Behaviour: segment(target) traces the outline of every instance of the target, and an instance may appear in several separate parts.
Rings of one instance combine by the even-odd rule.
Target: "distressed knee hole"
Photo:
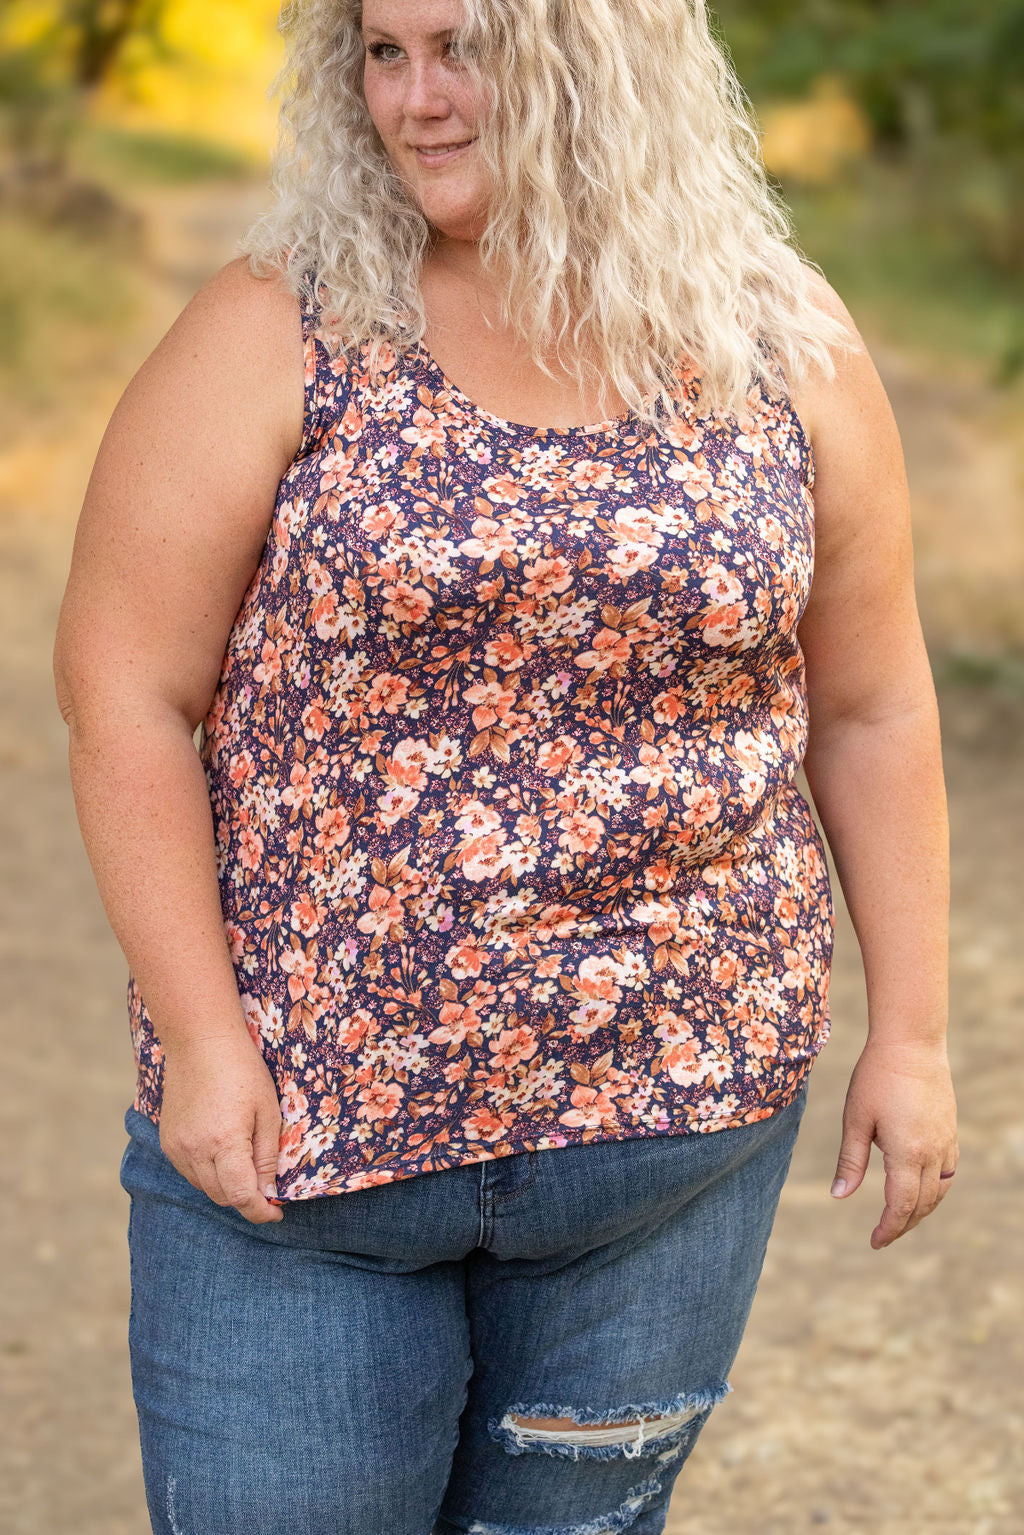
[[[645,1417],[637,1421],[577,1424],[571,1417],[523,1417],[516,1414],[509,1414],[510,1423],[524,1428],[543,1431],[564,1442],[575,1442],[575,1436],[580,1433],[593,1442],[624,1442],[631,1439],[643,1439],[645,1425],[660,1424],[662,1434],[667,1433],[687,1422],[697,1414],[698,1408],[691,1408],[683,1412]],[[591,1437],[609,1429],[616,1430],[614,1434],[599,1441]]]
[[[664,1447],[666,1440],[685,1442],[699,1427],[717,1401],[733,1389],[726,1381],[705,1391],[688,1393],[665,1404],[632,1404],[612,1413],[545,1404],[514,1404],[501,1419],[490,1419],[488,1430],[512,1454],[535,1451],[578,1458],[582,1455],[605,1459],[620,1455],[634,1457]]]

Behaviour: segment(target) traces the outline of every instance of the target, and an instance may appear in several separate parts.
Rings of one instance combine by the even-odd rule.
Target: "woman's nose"
[[[406,86],[403,105],[407,114],[414,117],[443,115],[449,106],[442,69],[432,61],[424,61],[410,66],[406,76]]]

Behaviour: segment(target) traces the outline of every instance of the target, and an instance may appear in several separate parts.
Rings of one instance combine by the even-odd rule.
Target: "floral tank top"
[[[283,1201],[333,1194],[499,1157],[606,1140],[716,1132],[762,1120],[791,1103],[829,1034],[828,994],[834,915],[824,843],[795,779],[809,735],[804,666],[796,629],[810,591],[814,545],[812,448],[790,404],[752,385],[743,417],[702,415],[697,374],[678,369],[679,418],[667,441],[629,415],[588,426],[537,428],[503,420],[469,401],[424,350],[388,353],[386,375],[371,380],[365,347],[331,360],[314,314],[303,308],[306,400],[302,444],[280,483],[268,537],[234,622],[199,746],[212,808],[224,928],[249,1031],[275,1079],[283,1117],[276,1186]],[[128,1008],[137,1075],[134,1108],[159,1120],[163,1052],[134,976],[128,975]]]

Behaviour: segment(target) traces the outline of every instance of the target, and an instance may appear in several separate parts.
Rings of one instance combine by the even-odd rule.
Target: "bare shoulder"
[[[132,380],[127,393],[154,393],[172,389],[184,406],[204,413],[219,404],[218,414],[232,412],[239,435],[253,434],[274,442],[282,473],[297,451],[302,438],[304,369],[302,328],[298,303],[279,272],[256,278],[245,255],[223,265],[198,289]]]
[[[266,544],[281,481],[299,449],[303,425],[304,353],[299,305],[280,279],[256,279],[244,259],[229,262],[196,293],[128,384],[103,435],[80,512],[56,647],[64,679],[78,678],[79,699],[132,678],[185,713],[194,727],[208,707],[233,619]]]
[[[831,351],[835,372],[830,378],[821,367],[812,367],[790,388],[791,401],[806,430],[814,451],[816,472],[814,489],[819,534],[823,540],[850,530],[852,520],[869,512],[864,496],[875,501],[905,494],[905,472],[899,431],[884,385],[858,326],[842,298],[825,278],[809,267],[808,274],[812,296],[818,307],[841,323],[853,339],[854,348],[836,347]]]
[[[813,733],[823,740],[831,721],[874,720],[919,704],[932,684],[915,599],[911,508],[902,445],[893,411],[875,364],[845,303],[828,283],[816,275],[812,290],[817,303],[846,327],[857,344],[856,351],[840,345],[833,350],[834,375],[812,368],[789,393],[808,433],[815,456],[813,583],[798,629],[805,660]]]

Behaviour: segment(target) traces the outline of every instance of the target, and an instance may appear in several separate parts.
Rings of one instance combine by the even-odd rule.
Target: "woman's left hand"
[[[836,1198],[848,1198],[859,1186],[867,1170],[872,1142],[877,1143],[883,1155],[885,1209],[869,1240],[872,1248],[882,1249],[914,1227],[939,1205],[954,1180],[946,1175],[957,1168],[959,1156],[956,1103],[945,1044],[892,1044],[869,1038],[852,1073],[844,1107],[842,1140],[832,1192]]]

